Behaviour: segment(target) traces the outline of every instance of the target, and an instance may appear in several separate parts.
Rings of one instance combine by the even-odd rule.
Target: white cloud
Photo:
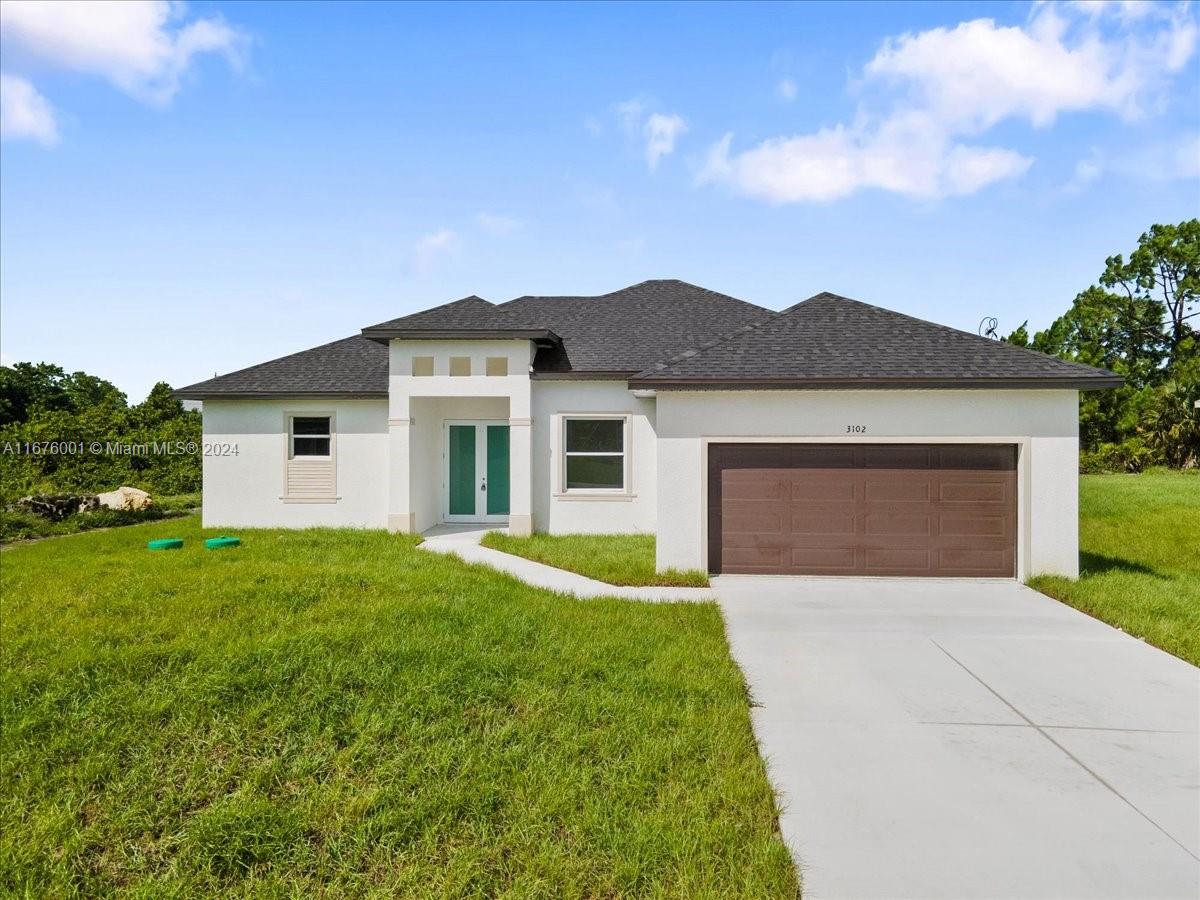
[[[503,236],[511,234],[519,230],[524,226],[524,222],[519,218],[485,212],[480,212],[475,217],[476,223],[486,232],[495,236]]]
[[[47,146],[53,146],[59,139],[56,119],[51,105],[27,79],[0,73],[0,139],[30,139]]]
[[[429,272],[440,259],[457,246],[458,240],[456,233],[448,229],[442,229],[423,236],[413,244],[413,256],[415,267],[422,272]]]
[[[779,99],[785,102],[791,102],[796,98],[798,91],[796,83],[791,78],[783,78],[776,86],[776,94]]]
[[[234,66],[239,65],[246,38],[218,16],[188,20],[185,3],[165,0],[92,0],[83,3],[70,0],[6,0],[0,4],[0,30],[3,34],[6,56],[102,77],[123,91],[145,102],[163,106],[171,101],[196,57],[208,53],[222,55]]]
[[[669,114],[651,110],[651,102],[639,97],[616,104],[615,111],[622,130],[630,141],[642,144],[644,156],[650,169],[656,169],[661,158],[674,152],[678,138],[688,130],[685,120],[677,114]]]
[[[852,121],[805,134],[768,139],[749,149],[734,153],[730,134],[714,145],[698,175],[699,182],[721,182],[743,194],[775,203],[830,201],[871,187],[922,199],[971,194],[993,183],[1023,175],[1033,161],[1012,149],[977,145],[978,137],[1004,120],[1025,121],[1035,127],[1048,127],[1061,114],[1085,110],[1107,111],[1131,120],[1157,104],[1167,84],[1194,53],[1198,29],[1185,4],[1153,8],[1150,14],[1038,5],[1024,26],[1001,26],[987,18],[887,39],[864,68],[855,85],[864,96]]]
[[[648,117],[643,128],[646,142],[645,153],[647,163],[651,169],[655,169],[663,156],[671,154],[674,150],[678,137],[687,131],[687,126],[682,116],[654,113]]]

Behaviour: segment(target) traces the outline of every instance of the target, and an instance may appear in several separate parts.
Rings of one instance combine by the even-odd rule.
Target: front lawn
[[[535,534],[528,537],[514,537],[502,532],[494,531],[486,534],[481,543],[485,546],[580,574],[609,584],[627,586],[649,586],[654,585],[703,587],[709,584],[707,573],[697,570],[682,570],[670,569],[660,573],[655,570],[655,536],[643,534],[593,535],[574,534],[566,535]]]
[[[235,896],[796,897],[797,877],[775,829],[776,808],[750,729],[746,688],[728,652],[717,606],[571,600],[447,556],[419,551],[411,538],[375,532],[241,530],[242,548],[206,552],[196,517],[11,547],[0,561],[0,894],[23,896]],[[184,536],[182,551],[149,552],[147,539]]]
[[[1041,576],[1030,580],[1031,586],[1200,666],[1200,473],[1161,470],[1134,475],[1082,475],[1080,487],[1081,577],[1076,581],[1054,576]]]

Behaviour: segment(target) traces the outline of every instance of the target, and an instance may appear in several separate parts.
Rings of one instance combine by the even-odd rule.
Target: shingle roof
[[[630,380],[631,386],[672,387],[727,385],[734,387],[979,386],[1112,387],[1122,383],[1113,373],[999,342],[829,293],[822,293],[694,354],[685,354],[648,368]]]
[[[661,361],[708,344],[737,329],[773,317],[772,311],[724,294],[673,279],[646,281],[611,293],[595,296],[522,296],[497,308],[526,326],[546,327],[561,337],[561,346],[540,348],[534,362],[535,373],[553,374],[601,372],[632,374]]]
[[[223,396],[239,397],[301,395],[346,396],[387,396],[389,358],[388,347],[358,335],[346,338],[184,387],[174,392],[177,396],[190,399],[219,398]]]
[[[413,314],[384,322],[362,329],[363,336],[385,343],[394,338],[422,338],[452,336],[470,337],[498,334],[553,340],[559,339],[542,324],[527,325],[504,309],[473,294],[462,299]]]
[[[707,387],[1021,386],[1087,388],[1116,387],[1122,380],[1114,374],[987,339],[825,292],[779,313],[680,281],[655,279],[600,296],[524,296],[498,306],[475,296],[364,329],[364,333],[182,388],[175,394],[187,398],[307,395],[342,396],[387,396],[388,336],[414,337],[508,335],[537,341],[534,378],[593,377],[629,378],[630,385],[663,389]]]

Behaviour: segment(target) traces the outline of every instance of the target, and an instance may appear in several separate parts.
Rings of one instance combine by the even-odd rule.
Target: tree
[[[1195,466],[1200,458],[1200,416],[1194,406],[1200,395],[1196,382],[1189,384],[1173,381],[1157,389],[1155,403],[1144,410],[1139,430],[1143,435],[1148,446],[1159,452],[1169,465],[1180,467]]]
[[[0,427],[27,421],[34,409],[39,408],[49,410],[70,410],[73,406],[65,388],[66,375],[61,367],[47,363],[19,362],[12,366],[0,366]]]
[[[1161,303],[1151,298],[1121,296],[1094,285],[1077,295],[1070,309],[1043,331],[1037,332],[1028,346],[1041,352],[1089,365],[1110,369],[1126,377],[1130,386],[1136,388],[1162,380],[1162,366],[1167,354],[1166,339],[1161,327],[1162,315]],[[1024,325],[1006,340],[1013,342],[1026,329]]]
[[[1162,314],[1162,323],[1167,329],[1171,361],[1177,360],[1182,343],[1196,332],[1190,321],[1197,313],[1196,308],[1200,294],[1200,219],[1193,218],[1176,225],[1154,225],[1139,237],[1138,246],[1126,262],[1120,254],[1107,258],[1105,271],[1099,280],[1103,286],[1119,291],[1131,308],[1131,315],[1136,315],[1132,309],[1148,301],[1158,304]]]

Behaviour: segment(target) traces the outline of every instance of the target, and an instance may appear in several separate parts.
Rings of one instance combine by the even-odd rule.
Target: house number
[[[846,425],[846,433],[848,434],[852,433],[857,434],[866,433],[867,429],[866,425]]]

